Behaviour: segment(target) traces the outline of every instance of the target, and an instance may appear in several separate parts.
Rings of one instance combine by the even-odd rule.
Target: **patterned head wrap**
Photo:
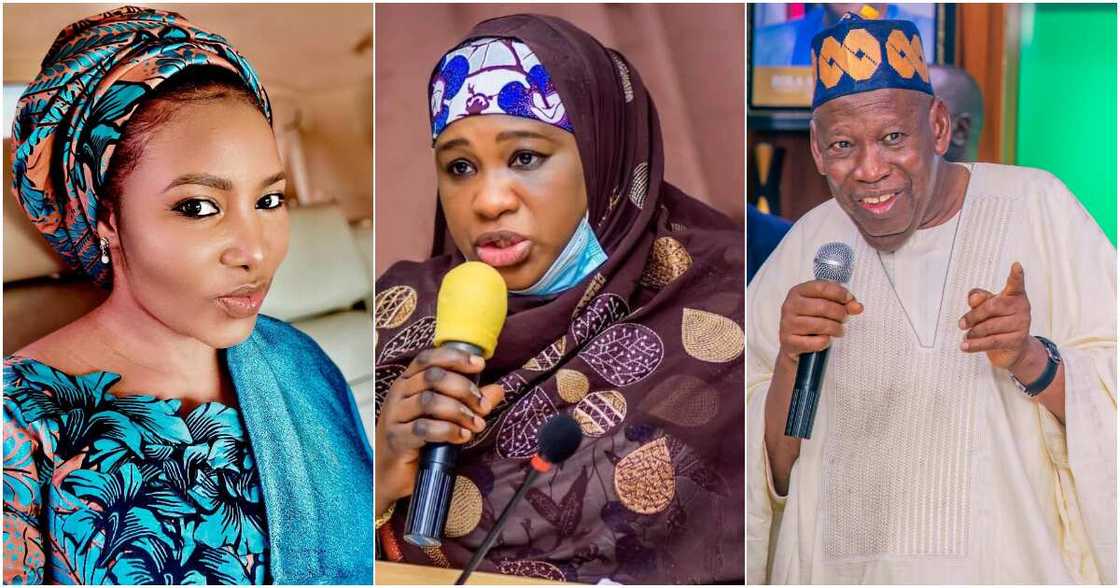
[[[573,126],[549,73],[529,47],[517,39],[487,37],[468,41],[445,55],[435,69],[429,89],[430,112],[433,141],[451,123],[468,116],[480,114],[504,114],[537,120],[574,133]]]
[[[811,61],[815,81],[812,109],[841,96],[887,88],[909,89],[934,95],[918,28],[913,23],[903,20],[867,20],[849,12],[836,24],[819,32],[812,40]]]
[[[194,27],[177,13],[144,8],[124,7],[73,23],[60,32],[41,64],[41,71],[19,100],[12,133],[14,194],[32,221],[69,267],[87,273],[97,284],[108,287],[112,273],[99,260],[96,226],[98,206],[113,151],[138,103],[164,81],[191,66],[210,65],[229,69],[241,78],[271,123],[270,103],[251,65],[220,36]]]

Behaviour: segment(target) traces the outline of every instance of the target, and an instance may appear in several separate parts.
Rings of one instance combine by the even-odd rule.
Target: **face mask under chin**
[[[604,263],[607,257],[592,229],[586,213],[577,226],[575,231],[565,247],[540,279],[530,287],[519,290],[510,290],[511,294],[523,296],[547,296],[559,294],[577,285]]]

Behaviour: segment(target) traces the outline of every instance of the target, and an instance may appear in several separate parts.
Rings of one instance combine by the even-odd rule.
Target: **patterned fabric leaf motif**
[[[718,393],[714,387],[701,379],[683,374],[674,374],[662,381],[647,395],[642,400],[639,406],[639,410],[674,424],[687,427],[701,426],[711,421],[718,412],[720,404]]]
[[[559,582],[562,582],[566,580],[564,573],[555,565],[548,562],[535,560],[503,560],[496,563],[500,574],[537,578]]]
[[[20,557],[29,568],[11,580],[92,583],[146,582],[187,584],[264,581],[267,537],[259,478],[254,467],[243,425],[235,411],[218,403],[203,404],[184,419],[178,416],[179,402],[141,395],[118,397],[104,391],[117,377],[100,371],[75,378],[30,359],[16,358],[5,365],[6,413],[18,425],[5,436],[5,536],[26,546]],[[12,467],[26,464],[28,497],[16,498],[21,489]],[[20,396],[40,419],[29,427],[14,396]],[[19,529],[42,528],[42,538]],[[38,437],[38,448],[30,440],[32,434]],[[21,378],[20,371],[30,373],[32,378]],[[50,493],[40,501],[36,493]]]
[[[589,381],[585,375],[578,371],[569,369],[561,369],[556,373],[555,380],[559,396],[566,402],[571,403],[577,403],[586,396],[590,389],[590,385]]]
[[[477,527],[481,519],[483,510],[483,499],[480,489],[469,477],[462,475],[457,475],[454,483],[454,487],[444,531],[444,535],[449,538],[456,538],[468,535]]]
[[[225,468],[237,470],[242,464],[242,442],[246,434],[235,410],[218,403],[208,403],[197,407],[186,417],[186,425],[189,429],[189,435],[200,449],[208,466],[213,469],[221,469]]]
[[[90,542],[96,535],[97,528],[99,517],[98,513],[92,509],[87,508],[85,509],[78,509],[71,517],[67,519],[63,525],[63,532],[74,539],[76,543],[76,547],[81,550],[85,550],[90,548]]]
[[[14,429],[5,432],[4,445],[4,502],[22,505],[31,505],[39,491],[39,480],[33,473],[36,467],[33,451],[35,447],[24,430]],[[12,513],[5,512],[6,517]]]
[[[427,348],[433,344],[435,331],[435,317],[429,316],[418,320],[408,327],[398,333],[388,342],[384,346],[377,363],[390,362],[411,352]]]
[[[629,314],[629,307],[623,298],[615,294],[608,293],[596,297],[590,302],[584,312],[574,320],[570,328],[570,332],[577,346],[589,341],[609,326]]]
[[[707,491],[720,496],[730,496],[730,488],[719,472],[706,464],[686,445],[676,437],[666,436],[666,442],[669,453],[672,457],[675,475],[687,478]]]
[[[63,482],[63,487],[79,497],[89,499],[101,506],[103,510],[91,520],[93,529],[105,529],[105,547],[101,555],[101,560],[108,561],[127,546],[145,537],[169,541],[154,513],[143,505],[144,501],[140,497],[143,480],[136,465],[128,462],[111,475],[89,470],[75,470]]]
[[[472,448],[479,445],[488,438],[498,428],[497,424],[504,416],[507,408],[518,401],[529,389],[529,383],[518,372],[510,372],[495,382],[502,387],[505,394],[504,398],[498,403],[484,419],[486,423],[486,427],[480,434],[472,436],[471,440],[466,443],[464,448]]]
[[[153,546],[152,548],[132,551],[121,556],[111,568],[112,574],[120,584],[155,584],[166,583],[184,585],[229,584],[248,584],[253,583],[243,565],[229,551],[200,546],[184,553],[185,561],[179,561],[163,546]]]
[[[376,365],[375,376],[375,418],[379,418],[381,409],[389,391],[398,378],[403,374],[407,367],[399,364]]]
[[[99,407],[107,391],[120,380],[120,376],[109,372],[100,371],[80,376],[72,376],[36,361],[29,361],[12,366],[16,379],[25,381],[29,386],[14,386],[11,395],[16,401],[25,420],[29,424],[47,416],[57,415],[74,408],[89,410]]]
[[[77,577],[77,583],[86,584],[106,584],[108,571],[101,564],[102,557],[106,543],[102,541],[90,541],[86,550],[78,550],[79,538],[75,534],[76,529],[70,528],[69,521],[61,518],[55,517],[50,520],[50,530],[51,536],[60,538],[61,549],[50,553],[49,568],[62,568],[74,571],[73,575]],[[94,516],[86,519],[92,521],[100,521],[100,515],[89,509],[81,511],[84,517],[87,511]]]
[[[142,429],[145,434],[168,443],[189,443],[193,439],[185,421],[176,413],[181,404],[177,401],[162,401],[154,397],[137,395],[118,398],[110,398],[106,403],[106,407],[116,411],[127,417],[131,423]]]
[[[655,288],[663,288],[678,278],[690,269],[692,262],[692,258],[682,244],[672,237],[665,236],[657,238],[654,242],[640,280],[643,285]]]
[[[611,58],[614,62],[620,78],[625,102],[629,103],[633,101],[634,93],[631,81],[629,70],[622,58],[613,50],[609,52]]]
[[[125,415],[112,411],[103,411],[93,414],[89,419],[89,427],[92,431],[109,439],[118,441],[134,455],[138,457],[142,456],[142,440],[140,432]]]
[[[223,475],[212,474],[201,476],[198,483],[191,493],[201,504],[214,505],[205,511],[193,537],[200,543],[215,548],[233,546],[237,554],[260,553],[264,548],[266,539],[264,522],[259,509],[251,501],[247,500],[237,488],[239,480]]]
[[[580,474],[564,496],[558,504],[543,491],[538,488],[531,488],[526,495],[526,499],[542,517],[558,529],[560,540],[574,534],[578,529],[581,518],[589,477],[586,467],[582,467]]]
[[[379,292],[376,297],[375,304],[375,326],[379,329],[392,329],[401,326],[410,318],[416,307],[418,296],[416,290],[408,286],[398,285]]]
[[[663,359],[664,347],[660,337],[651,329],[643,325],[631,323],[620,323],[610,327],[586,345],[578,355],[585,361],[601,376],[612,385],[623,387],[639,382],[655,371]]]
[[[666,438],[662,437],[636,449],[621,460],[615,468],[614,483],[616,493],[627,508],[635,512],[648,515],[658,513],[666,509],[676,494],[676,487],[673,464]]]
[[[217,583],[231,585],[252,583],[240,561],[231,552],[221,549],[202,547],[199,551],[198,560],[206,574],[210,583]]]
[[[573,319],[580,315],[589,302],[599,293],[606,281],[605,275],[597,272],[589,282],[588,285],[576,306],[573,310],[572,317]]]
[[[711,312],[688,308],[684,308],[682,313],[681,334],[682,343],[687,353],[693,358],[710,363],[722,363],[732,361],[740,356],[744,349],[744,331],[734,320]]]
[[[147,492],[148,503],[157,514],[165,518],[176,518],[185,516],[196,512],[196,509],[177,493],[169,490],[152,489]]]
[[[500,456],[509,459],[529,459],[537,451],[539,430],[557,411],[543,390],[538,385],[527,395],[521,399],[504,414],[498,433],[496,450]]]
[[[511,372],[497,381],[498,384],[502,387],[505,393],[505,402],[512,402],[522,394],[528,386],[528,382],[517,372]]]
[[[647,194],[649,183],[649,167],[648,162],[642,162],[637,165],[633,171],[629,193],[629,198],[633,204],[639,208],[642,208]]]
[[[543,350],[536,356],[530,359],[523,367],[528,370],[533,371],[549,371],[561,361],[565,352],[566,344],[566,339],[562,337]]]
[[[627,411],[627,403],[625,397],[616,390],[594,392],[582,399],[572,411],[572,415],[580,427],[584,435],[591,437],[603,437],[624,421]]]

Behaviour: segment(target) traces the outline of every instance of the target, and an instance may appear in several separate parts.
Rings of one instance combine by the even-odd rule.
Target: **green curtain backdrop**
[[[1115,246],[1117,223],[1117,24],[1115,4],[1040,4],[1022,6],[1021,50],[1016,150],[1017,164],[1045,169],[1059,177],[1083,203]]]

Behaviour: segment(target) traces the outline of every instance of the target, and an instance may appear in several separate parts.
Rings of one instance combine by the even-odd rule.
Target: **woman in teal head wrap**
[[[341,373],[312,340],[283,322],[257,315],[274,273],[287,252],[288,232],[284,172],[272,132],[270,103],[251,66],[221,37],[197,28],[175,13],[127,7],[74,23],[61,32],[18,106],[13,132],[13,189],[19,203],[65,263],[111,291],[107,301],[87,315],[4,359],[4,583],[369,583],[372,579],[371,454],[352,395]]]

